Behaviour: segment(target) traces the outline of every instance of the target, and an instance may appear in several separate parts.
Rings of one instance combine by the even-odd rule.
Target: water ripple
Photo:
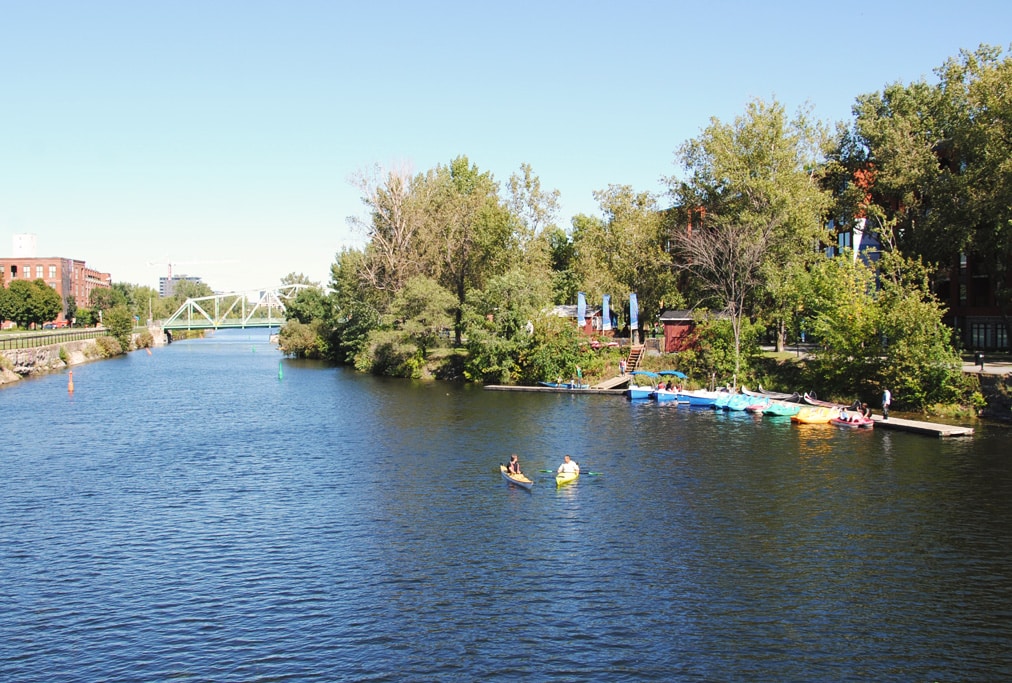
[[[122,680],[306,681],[643,680],[998,680],[1012,677],[1012,556],[1012,464],[1003,453],[1004,435],[983,433],[968,446],[896,434],[860,434],[603,397],[505,394],[475,388],[383,380],[287,360],[283,382],[277,379],[278,356],[265,344],[193,342],[75,369],[76,394],[68,400],[61,376],[42,378],[0,392],[0,413],[10,433],[0,463],[0,680],[16,682]],[[495,466],[516,451],[528,472],[554,468],[565,451],[599,474],[557,490],[550,474],[541,474],[532,493],[506,487]]]

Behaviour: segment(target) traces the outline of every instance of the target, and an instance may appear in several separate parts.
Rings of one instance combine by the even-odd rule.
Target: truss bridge
[[[291,284],[268,289],[248,290],[187,299],[161,326],[163,330],[216,329],[231,328],[279,327],[285,323],[285,302],[294,299],[298,292],[310,286],[302,284]]]

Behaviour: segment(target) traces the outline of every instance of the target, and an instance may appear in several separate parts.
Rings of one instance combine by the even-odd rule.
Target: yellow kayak
[[[516,475],[509,473],[504,465],[500,464],[500,468],[503,479],[510,483],[520,486],[530,491],[534,482],[522,473]]]
[[[561,486],[572,482],[576,480],[579,476],[579,472],[573,472],[569,473],[561,473],[557,474],[556,479],[557,486]]]

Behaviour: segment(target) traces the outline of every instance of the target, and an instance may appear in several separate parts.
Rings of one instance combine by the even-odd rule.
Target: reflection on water
[[[261,334],[219,333],[216,337],[75,368],[75,395],[67,397],[65,377],[53,374],[0,392],[0,412],[9,435],[0,463],[0,679],[14,681],[245,680],[1000,680],[1012,673],[1011,579],[1012,475],[1005,430],[982,428],[974,438],[949,441],[877,430],[865,432],[598,396],[504,393],[454,385],[385,380],[288,359],[278,379],[278,357]],[[504,484],[497,470],[513,451],[538,482],[530,493]],[[557,489],[552,473],[570,452],[588,475]]]

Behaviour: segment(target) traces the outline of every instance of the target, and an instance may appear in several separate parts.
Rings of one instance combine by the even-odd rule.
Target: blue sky
[[[712,116],[730,122],[752,98],[778,99],[791,113],[807,102],[823,122],[847,121],[855,98],[897,81],[934,80],[933,70],[950,57],[983,43],[1007,47],[1012,38],[1012,4],[1004,0],[953,3],[895,2],[812,3],[700,2],[468,2],[214,1],[0,0],[0,256],[8,256],[13,233],[37,234],[40,256],[76,257],[122,281],[155,286],[171,260],[177,273],[199,275],[219,291],[272,286],[292,270],[326,282],[335,253],[345,245],[360,246],[364,236],[349,229],[347,217],[364,215],[359,192],[349,181],[354,174],[375,165],[423,171],[463,154],[502,183],[524,163],[530,163],[544,186],[562,191],[559,223],[568,228],[572,215],[600,213],[591,193],[617,183],[663,195],[663,178],[678,173],[673,152],[684,142],[699,135]]]

